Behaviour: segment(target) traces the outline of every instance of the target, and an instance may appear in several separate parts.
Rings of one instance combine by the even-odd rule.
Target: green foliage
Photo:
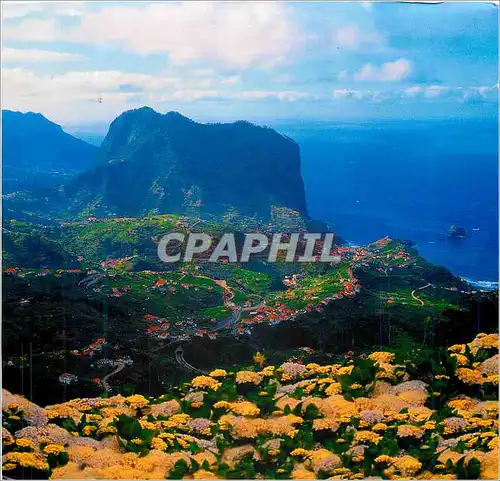
[[[154,435],[154,432],[150,430],[142,428],[142,427],[137,418],[120,414],[117,420],[112,423],[117,429],[118,440],[121,448],[127,451],[136,453],[142,456],[146,455],[149,451],[149,446]]]

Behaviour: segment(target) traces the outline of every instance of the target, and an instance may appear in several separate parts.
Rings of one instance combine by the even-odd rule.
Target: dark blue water
[[[497,197],[498,175],[498,135],[496,119],[474,120],[372,122],[368,123],[291,123],[274,126],[277,130],[290,136],[300,144],[303,163],[303,171],[310,216],[326,221],[340,236],[352,243],[366,243],[386,235],[415,241],[420,253],[431,262],[445,266],[457,275],[477,281],[498,281],[498,208]],[[452,224],[464,227],[468,234],[466,239],[453,242],[445,237]]]

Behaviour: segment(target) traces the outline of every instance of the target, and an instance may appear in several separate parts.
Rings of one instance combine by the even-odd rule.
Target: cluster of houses
[[[166,289],[172,293],[176,293],[179,288],[187,290],[191,289],[195,291],[199,291],[201,287],[184,282],[180,282],[168,279],[162,278],[158,278],[154,283],[151,288],[156,290],[157,289]],[[214,288],[208,286],[203,289],[210,291]]]
[[[146,334],[151,337],[162,340],[167,339],[169,335],[170,322],[165,318],[161,318],[157,316],[150,314],[145,314],[144,319],[150,323],[155,323],[146,329]]]
[[[93,356],[97,353],[102,351],[102,349],[107,343],[105,339],[101,337],[96,340],[97,341],[93,343],[81,350],[77,350],[77,349],[71,351],[71,354],[78,356],[88,356],[92,357]]]
[[[13,366],[25,368],[30,366],[27,356],[21,356],[17,357],[12,357],[7,360],[9,361],[4,361],[3,364],[4,366],[15,367]]]
[[[125,293],[131,290],[131,286],[130,285],[126,285],[120,288],[116,287],[112,287],[110,294],[109,292],[109,297],[120,297]]]
[[[6,275],[12,275],[24,279],[30,277],[43,277],[53,275],[57,278],[61,278],[65,274],[77,274],[82,272],[81,269],[47,269],[49,268],[41,269],[33,269],[27,270],[16,267],[8,267],[2,272]]]
[[[104,260],[106,261],[101,261],[100,264],[103,269],[119,269],[123,267],[129,260],[133,259],[134,256],[128,256],[128,257],[112,259]]]
[[[303,299],[311,301],[302,309],[295,309],[278,300],[259,307],[254,310],[249,312],[248,316],[242,319],[240,323],[246,325],[236,328],[236,333],[240,334],[245,334],[249,325],[263,322],[267,322],[271,325],[276,325],[282,322],[293,318],[301,314],[314,311],[321,312],[329,302],[345,297],[350,297],[355,296],[359,291],[361,287],[351,268],[346,269],[347,279],[339,279],[343,289],[334,293],[319,300],[318,294],[315,289],[310,289],[306,290]],[[292,276],[288,276],[284,279],[291,288],[296,287],[300,276],[294,273]],[[290,289],[281,295],[282,299],[294,299],[294,290]],[[319,278],[318,283],[322,284]]]
[[[217,339],[217,333],[204,329],[199,328],[196,321],[190,318],[175,322],[174,325],[179,328],[179,334],[174,333],[170,330],[171,326],[171,323],[168,319],[159,317],[152,314],[146,314],[143,318],[151,324],[146,330],[147,336],[160,340],[170,339],[171,340],[179,340],[187,338],[188,339],[192,336],[201,338],[205,337],[211,340]],[[216,320],[211,319],[215,324]]]
[[[198,329],[194,332],[194,336],[203,338],[204,337],[206,336],[208,339],[213,340],[217,339],[217,333],[215,332],[209,332],[208,330],[204,329]]]
[[[61,384],[64,384],[69,385],[78,381],[78,376],[75,375],[70,373],[64,373],[60,375],[58,379]]]
[[[383,267],[399,266],[406,267],[412,263],[413,259],[410,254],[400,247],[394,249],[384,250],[393,240],[387,236],[368,245],[368,247],[352,246],[344,246],[336,248],[336,252],[342,259],[350,262],[352,266],[368,266],[374,262],[376,262],[382,266],[377,268],[382,272],[386,272]]]

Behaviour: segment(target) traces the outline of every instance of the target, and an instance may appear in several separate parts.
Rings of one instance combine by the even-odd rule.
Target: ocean
[[[347,242],[353,244],[365,244],[385,236],[395,237],[415,242],[418,250],[428,261],[447,267],[455,274],[482,288],[498,288],[498,139],[497,118],[484,119],[408,120],[341,122],[312,121],[263,122],[295,140],[301,146],[302,168],[309,213],[312,217],[324,221]],[[466,239],[452,240],[446,236],[451,225],[465,227],[467,235]],[[86,134],[75,130],[74,135],[96,145],[102,140],[103,134]]]
[[[497,119],[449,119],[451,120],[356,122],[291,122],[272,125],[278,131],[291,137],[300,144],[302,159],[302,172],[305,183],[309,212],[312,217],[326,221],[343,239],[352,244],[363,244],[385,236],[389,236],[414,241],[420,254],[433,263],[445,266],[458,276],[480,284],[483,288],[495,286],[498,279],[498,140]],[[465,227],[467,238],[454,240],[447,238],[450,225]]]

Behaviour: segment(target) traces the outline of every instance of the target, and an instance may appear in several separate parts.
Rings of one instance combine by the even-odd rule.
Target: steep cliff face
[[[125,112],[113,121],[101,148],[102,163],[96,168],[79,176],[65,187],[64,192],[76,208],[89,207],[91,211],[99,214],[138,215],[150,212],[206,213],[223,214],[234,208],[245,216],[255,215],[265,219],[270,218],[272,206],[290,208],[307,217],[305,194],[301,173],[301,163],[299,147],[296,143],[272,130],[241,121],[228,124],[199,124],[173,111],[163,115],[145,107]]]
[[[52,122],[40,114],[32,113],[25,113],[2,110],[2,137],[3,189],[7,191],[30,187],[44,183],[54,183],[69,175],[84,171],[96,163],[97,148],[64,132],[61,126]]]

